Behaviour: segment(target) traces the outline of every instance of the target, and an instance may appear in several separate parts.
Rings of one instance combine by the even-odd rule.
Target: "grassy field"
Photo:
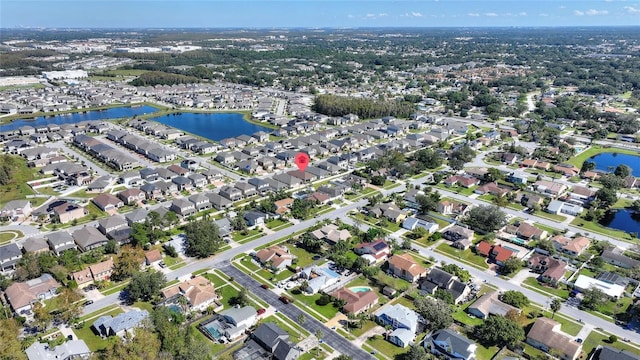
[[[548,219],[553,221],[562,222],[568,219],[564,216],[556,214],[552,214],[544,211],[537,211],[534,216],[539,216],[539,217]]]
[[[470,264],[475,267],[483,269],[488,269],[489,267],[487,263],[485,258],[481,256],[474,253],[471,249],[461,250],[455,248],[451,246],[447,243],[443,243],[436,248],[436,251],[443,253],[447,255],[452,258],[460,260]]]
[[[561,298],[566,299],[569,297],[569,291],[564,288],[560,287],[559,288],[547,287],[540,284],[535,277],[529,277],[523,281],[523,284],[528,286],[537,291],[546,295],[552,294]]]
[[[202,276],[209,280],[209,281],[213,283],[214,287],[217,288],[228,284],[228,281],[221,278],[215,274],[206,272],[208,273],[203,273]]]
[[[12,230],[10,231],[6,231],[0,232],[0,244],[11,241],[12,239],[17,238],[23,237],[24,235],[21,231],[17,230]]]
[[[588,231],[597,233],[613,237],[617,239],[629,241],[627,240],[633,240],[630,234],[623,231],[610,228],[602,226],[592,221],[588,221],[580,217],[576,217],[571,223],[571,225],[577,226],[582,228]]]
[[[583,346],[583,351],[588,354],[595,348],[600,345],[603,346],[607,345],[615,348],[628,351],[632,353],[640,355],[640,349],[629,345],[626,343],[619,340],[619,341],[613,343],[609,343],[608,340],[609,335],[605,335],[596,331],[592,331],[588,337],[584,339]]]
[[[581,165],[588,159],[596,155],[603,153],[619,153],[624,154],[637,155],[637,151],[623,149],[617,148],[607,148],[599,146],[594,146],[567,161],[566,163],[573,165],[579,168],[583,166]]]
[[[294,294],[290,292],[289,295],[295,299],[296,303],[302,303],[313,309],[318,313],[325,317],[326,319],[330,319],[334,317],[339,310],[339,308],[336,308],[332,303],[322,306],[318,305],[315,303],[322,295],[318,293],[313,295],[299,294]],[[304,310],[304,306],[300,308]],[[310,312],[309,314],[313,316]]]
[[[0,207],[11,200],[25,199],[29,195],[36,194],[26,182],[37,178],[37,170],[34,168],[29,168],[25,160],[19,156],[7,155],[2,155],[0,158],[0,165],[5,164],[9,159],[14,162],[10,165],[13,170],[11,174],[11,180],[9,184],[0,186]]]
[[[395,358],[396,356],[404,353],[408,351],[408,348],[402,348],[397,346],[386,340],[380,336],[374,336],[367,339],[366,343],[378,352],[380,352],[385,355],[391,358]]]
[[[266,223],[266,227],[269,229],[272,229],[277,228],[286,224],[292,225],[288,221],[279,219],[275,219]]]

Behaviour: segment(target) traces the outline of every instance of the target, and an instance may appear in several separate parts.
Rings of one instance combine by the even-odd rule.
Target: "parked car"
[[[262,308],[257,311],[257,315],[261,315],[265,313],[266,311],[266,309]]]
[[[86,306],[93,304],[95,302],[92,300],[88,300],[86,301],[85,301],[83,305]]]
[[[167,265],[163,262],[160,262],[159,265],[161,268],[165,268],[166,266]]]
[[[269,289],[269,285],[265,284],[263,284],[262,283],[261,288],[265,289]]]

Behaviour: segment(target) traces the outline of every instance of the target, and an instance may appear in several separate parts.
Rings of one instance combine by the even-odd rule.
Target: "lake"
[[[640,234],[640,214],[636,213],[633,211],[626,209],[618,209],[620,210],[608,211],[600,221],[600,224],[607,227],[622,230],[628,233],[636,233]]]
[[[226,138],[235,137],[241,135],[250,135],[259,131],[271,132],[272,129],[265,127],[246,121],[241,113],[193,113],[185,112],[185,113],[165,115],[157,118],[153,118],[152,120],[211,140],[218,141]]]
[[[19,119],[6,124],[0,125],[0,131],[14,130],[26,125],[31,126],[36,126],[52,124],[69,124],[92,120],[114,119],[128,117],[132,117],[135,115],[140,115],[152,113],[158,111],[158,109],[150,106],[139,106],[137,107],[119,107],[102,110],[96,110],[49,116],[43,116],[30,119]]]
[[[640,155],[634,155],[618,153],[611,153],[607,152],[596,155],[592,157],[587,160],[595,163],[597,170],[614,172],[613,171],[618,165],[623,164],[629,166],[632,170],[632,175],[636,177],[640,177]]]

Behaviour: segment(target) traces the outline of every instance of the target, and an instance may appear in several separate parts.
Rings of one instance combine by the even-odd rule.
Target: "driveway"
[[[314,318],[308,315],[293,304],[283,304],[275,293],[270,290],[267,290],[260,287],[261,284],[241,271],[232,266],[226,266],[219,269],[225,274],[233,277],[235,281],[272,306],[277,308],[281,313],[289,318],[292,322],[296,323],[299,315],[301,314],[307,319],[303,327],[313,335],[317,330],[321,330],[324,335],[323,341],[340,353],[350,356],[355,360],[363,359],[374,359],[371,355],[361,349]]]

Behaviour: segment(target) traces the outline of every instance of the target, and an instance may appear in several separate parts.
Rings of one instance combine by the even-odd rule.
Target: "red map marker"
[[[300,152],[295,156],[294,160],[300,171],[304,172],[309,163],[310,158],[309,158],[308,154],[304,153],[305,152]]]

